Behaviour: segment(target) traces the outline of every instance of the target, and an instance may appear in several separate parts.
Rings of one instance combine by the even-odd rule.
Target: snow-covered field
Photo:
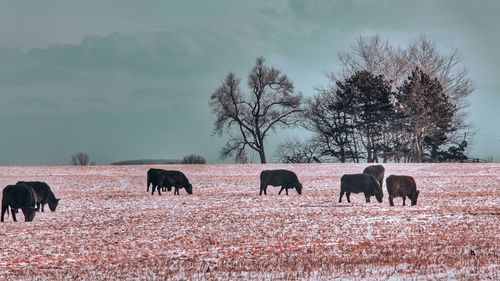
[[[2,188],[19,180],[38,180],[47,182],[61,201],[56,212],[37,213],[34,222],[26,223],[21,212],[18,216],[19,222],[14,223],[10,217],[0,224],[0,280],[76,280],[127,279],[156,280],[175,279],[273,280],[392,279],[396,280],[460,279],[500,280],[500,164],[385,164],[386,174],[405,174],[415,177],[420,194],[417,206],[402,207],[402,198],[395,199],[395,206],[390,208],[384,184],[384,203],[366,203],[362,194],[351,194],[351,203],[338,203],[340,177],[345,173],[361,173],[366,164],[310,164],[304,165],[169,165],[153,167],[182,170],[192,183],[194,194],[188,196],[183,188],[179,197],[172,192],[154,196],[146,192],[146,171],[152,166],[32,167],[0,167],[0,184]],[[290,196],[277,195],[280,188],[269,186],[267,196],[259,196],[259,174],[262,169],[286,168],[295,171],[304,187],[302,196],[291,190]]]

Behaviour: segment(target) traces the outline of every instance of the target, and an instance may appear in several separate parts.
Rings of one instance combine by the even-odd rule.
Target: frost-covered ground
[[[405,174],[414,176],[420,193],[418,205],[402,207],[402,199],[395,199],[396,207],[389,207],[384,183],[384,203],[365,203],[363,194],[352,194],[350,203],[338,203],[340,176],[345,173],[360,173],[367,165],[355,164],[312,164],[308,165],[171,165],[154,167],[182,170],[193,183],[194,195],[187,195],[183,189],[180,196],[174,196],[172,192],[153,196],[146,192],[146,172],[150,166],[56,167],[0,167],[0,187],[21,180],[45,180],[61,200],[56,212],[37,213],[33,223],[25,223],[21,212],[17,224],[10,217],[0,225],[0,280],[71,280],[130,279],[153,280],[177,279],[274,280],[391,279],[395,280],[460,279],[500,280],[500,164],[386,164],[386,174]],[[305,187],[301,196],[291,190],[290,196],[276,196],[280,188],[268,187],[268,196],[259,196],[259,174],[261,169],[286,168],[295,171]]]

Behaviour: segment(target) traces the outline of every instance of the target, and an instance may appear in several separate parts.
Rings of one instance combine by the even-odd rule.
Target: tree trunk
[[[346,161],[346,156],[344,146],[341,146],[340,149],[340,159],[341,163],[345,163]]]
[[[265,164],[267,163],[266,158],[264,147],[263,140],[260,140],[260,144],[261,144],[259,148],[259,155],[261,162],[261,164]]]
[[[261,162],[261,164],[265,164],[267,163],[266,160],[265,152],[264,151],[260,151],[259,154]]]
[[[369,133],[367,133],[367,137],[366,135],[367,141],[366,147],[367,153],[367,163],[373,163],[373,149],[371,137]]]
[[[355,163],[359,163],[359,160],[358,147],[356,139],[353,134],[353,138],[354,152],[353,159]]]

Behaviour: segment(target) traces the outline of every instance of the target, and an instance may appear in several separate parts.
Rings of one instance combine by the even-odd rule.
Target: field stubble
[[[389,207],[384,183],[384,203],[365,203],[363,194],[352,194],[350,203],[338,203],[340,177],[345,173],[359,173],[367,165],[355,164],[312,164],[308,165],[171,165],[154,167],[183,170],[193,184],[194,195],[187,195],[183,189],[180,196],[174,196],[172,192],[153,196],[146,192],[146,166],[40,167],[0,167],[0,183],[4,186],[20,180],[45,180],[61,200],[57,212],[38,213],[33,223],[15,222],[10,218],[1,224],[0,241],[0,279],[72,280],[129,279],[153,280],[176,279],[245,279],[287,280],[292,279],[326,280],[337,279],[485,279],[500,280],[500,164],[385,164],[386,174],[406,174],[415,177],[420,194],[418,205],[402,207],[402,198],[395,199],[395,207]],[[290,196],[277,196],[279,188],[268,187],[268,196],[259,196],[259,174],[261,169],[285,168],[295,171],[305,187],[301,196],[291,189]]]

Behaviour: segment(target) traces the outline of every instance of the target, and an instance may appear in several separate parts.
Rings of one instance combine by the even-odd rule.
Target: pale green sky
[[[209,96],[228,72],[233,71],[245,79],[256,58],[262,55],[271,64],[289,75],[298,90],[308,96],[315,93],[314,88],[328,84],[324,73],[339,69],[338,53],[348,51],[358,36],[378,34],[396,44],[404,46],[421,34],[436,42],[444,53],[457,48],[463,58],[463,65],[468,67],[476,89],[470,100],[470,119],[479,130],[471,155],[483,158],[492,157],[500,161],[500,91],[500,55],[500,37],[496,34],[500,28],[500,1],[402,1],[398,0],[364,1],[295,0],[261,1],[122,1],[87,0],[83,1],[0,1],[0,164],[68,164],[71,154],[80,151],[88,152],[94,162],[103,163],[129,159],[154,158],[178,158],[191,153],[203,154],[209,162],[219,162],[218,154],[226,139],[212,136],[213,117],[208,106]],[[273,155],[276,144],[286,136],[301,133],[288,131],[268,140],[268,155]]]

